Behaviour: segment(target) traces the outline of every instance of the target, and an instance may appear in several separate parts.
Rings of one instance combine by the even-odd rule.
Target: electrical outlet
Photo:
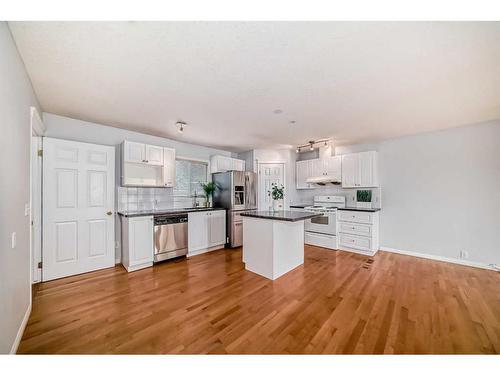
[[[28,216],[30,212],[30,207],[29,203],[25,203],[24,214],[26,216]]]
[[[15,249],[17,244],[17,236],[16,232],[12,232],[11,239],[11,245],[12,249]]]
[[[469,257],[469,252],[464,250],[461,250],[460,253],[460,258],[463,259],[468,259]]]

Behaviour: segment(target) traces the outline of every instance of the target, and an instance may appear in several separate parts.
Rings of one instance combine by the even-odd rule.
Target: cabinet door
[[[245,171],[245,162],[244,160],[236,159],[231,159],[232,163],[232,167],[231,169],[235,171]]]
[[[225,244],[226,240],[226,227],[225,223],[226,213],[222,209],[218,211],[214,211],[208,212],[209,232],[209,246],[214,246],[218,245]]]
[[[326,175],[327,175],[340,181],[341,179],[341,158],[340,156],[337,156],[333,157],[329,157],[325,159],[325,165]]]
[[[151,165],[163,165],[163,148],[161,147],[151,145],[147,145],[145,146],[146,152],[146,162]]]
[[[359,175],[359,159],[358,154],[348,154],[346,155],[342,155],[342,187],[347,188],[358,187],[360,178]]]
[[[164,148],[163,151],[164,160],[163,161],[163,167],[164,165],[163,173],[164,187],[174,187],[176,178],[175,159],[175,149],[168,148]]]
[[[151,262],[153,261],[153,216],[142,216],[140,217],[133,217],[129,219],[129,258],[130,266]]]
[[[196,212],[194,213],[188,213],[188,253],[191,253],[201,249],[205,249],[209,247],[209,233],[208,212]]]
[[[307,160],[305,161],[297,161],[296,164],[296,188],[299,189],[308,189],[310,188],[310,184],[306,182],[307,178],[312,176],[312,165],[311,160]]]
[[[324,176],[325,174],[324,160],[322,159],[313,159],[312,161],[311,159],[312,169],[312,177],[317,177]]]
[[[376,166],[377,160],[377,156],[376,152],[363,152],[358,154],[359,156],[359,162],[360,176],[359,187],[374,187],[378,186],[377,170]]]
[[[123,143],[124,151],[124,161],[126,162],[143,163],[145,159],[146,161],[145,144],[140,143],[126,141]]]

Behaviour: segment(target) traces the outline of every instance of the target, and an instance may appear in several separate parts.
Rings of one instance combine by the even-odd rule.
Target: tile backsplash
[[[173,196],[173,188],[141,188],[121,187],[121,186],[117,188],[118,204],[118,211],[129,211],[146,210],[159,209],[182,208],[193,207],[193,197],[183,197]],[[205,197],[200,197],[197,200],[201,206],[205,201]]]

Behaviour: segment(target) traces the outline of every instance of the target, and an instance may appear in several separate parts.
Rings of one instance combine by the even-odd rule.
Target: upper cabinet
[[[214,173],[230,171],[245,171],[245,161],[243,160],[228,157],[220,155],[215,155],[210,158],[210,169],[211,173]]]
[[[321,178],[336,181],[341,181],[341,156],[332,156],[334,157],[329,157],[300,161],[296,161],[296,189],[308,189],[316,187],[316,183],[308,183],[306,179],[313,178]]]
[[[145,163],[146,157],[146,151],[145,144],[139,143],[134,142],[124,141],[122,145],[123,150],[124,162]]]
[[[173,187],[175,184],[175,150],[158,146],[128,141],[124,141],[122,145],[121,186],[152,187]]]
[[[174,187],[176,178],[175,160],[175,149],[167,148],[163,148],[163,179],[165,187]]]
[[[377,187],[379,186],[378,177],[378,158],[376,150],[365,152],[342,155],[342,188],[364,188]]]
[[[312,177],[313,173],[313,162],[316,160],[306,160],[302,161],[296,161],[296,189],[310,189],[312,188],[311,184],[307,183],[306,179]]]

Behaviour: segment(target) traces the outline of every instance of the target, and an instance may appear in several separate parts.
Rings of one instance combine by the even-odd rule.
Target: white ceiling
[[[332,137],[340,144],[373,141],[500,118],[500,22],[166,22],[10,22],[9,24],[43,110],[51,113],[233,151],[303,144],[311,139]],[[182,136],[177,133],[174,124],[179,119],[189,124]],[[274,114],[274,109],[281,109],[284,113]]]

